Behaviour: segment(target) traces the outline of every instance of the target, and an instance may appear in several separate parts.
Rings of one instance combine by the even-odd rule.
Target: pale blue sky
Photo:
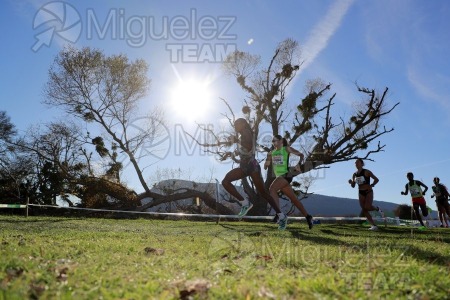
[[[389,104],[402,103],[384,121],[387,127],[395,127],[394,132],[382,137],[381,142],[387,144],[384,152],[374,155],[375,162],[367,162],[367,166],[381,179],[375,190],[375,199],[397,203],[409,203],[410,198],[399,195],[406,182],[405,172],[411,171],[431,188],[433,176],[439,176],[444,184],[450,185],[450,149],[448,140],[450,104],[448,97],[450,90],[450,31],[450,2],[444,0],[422,1],[417,0],[271,1],[71,1],[50,4],[46,1],[19,1],[7,0],[0,3],[0,18],[2,33],[0,82],[2,95],[0,109],[6,111],[21,132],[34,124],[55,120],[62,112],[42,105],[42,89],[47,80],[47,72],[56,54],[67,44],[100,48],[107,54],[124,53],[133,59],[144,58],[150,66],[151,89],[141,105],[142,112],[156,106],[163,108],[170,120],[167,158],[146,169],[146,176],[151,177],[155,169],[183,167],[191,179],[206,180],[210,178],[221,178],[231,168],[231,164],[219,164],[213,157],[200,154],[202,150],[186,144],[188,140],[180,134],[180,128],[194,133],[193,120],[186,118],[170,105],[170,95],[179,81],[192,79],[209,83],[210,90],[208,112],[197,116],[197,123],[217,125],[225,108],[218,99],[226,98],[235,109],[239,109],[245,96],[233,79],[223,74],[219,63],[195,62],[189,51],[214,49],[218,52],[226,46],[261,55],[265,63],[270,59],[277,44],[287,38],[294,38],[302,47],[305,64],[290,92],[292,107],[302,97],[305,80],[319,77],[333,84],[333,92],[337,92],[335,111],[344,116],[349,116],[352,103],[361,97],[356,93],[354,81],[363,86],[380,90],[389,87]],[[356,198],[358,192],[350,188],[347,182],[354,170],[354,162],[339,163],[320,172],[320,178],[315,181],[312,192],[334,196]],[[145,38],[138,34],[139,25],[144,22],[156,24],[160,29],[165,19],[169,23],[177,18],[188,21],[189,36],[180,36],[180,32],[166,32],[168,36],[158,37],[159,31],[146,27]],[[218,25],[218,32],[205,31],[203,36],[194,27],[202,18],[208,25]],[[99,30],[111,16],[116,16],[115,31],[110,28],[102,34]],[[140,191],[136,178],[131,173],[126,175],[128,185]],[[174,59],[175,47],[181,47],[184,57]],[[435,209],[434,201],[427,195],[427,202]],[[54,35],[47,36],[49,27],[55,29]],[[56,17],[62,18],[66,7],[65,21],[58,21]]]

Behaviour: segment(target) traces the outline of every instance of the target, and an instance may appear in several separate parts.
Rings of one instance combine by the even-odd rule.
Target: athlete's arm
[[[296,172],[301,172],[301,164],[303,163],[304,159],[304,154],[297,150],[289,146],[286,146],[286,150],[288,153],[296,155],[300,157],[300,159],[298,163],[294,168]]]
[[[368,172],[369,172],[369,176],[373,179],[373,183],[371,185],[373,188],[379,181],[379,179],[369,170],[365,171]]]
[[[355,178],[356,174],[354,173],[351,180],[350,178],[348,182],[349,182],[349,183],[352,187],[353,189],[355,186]]]
[[[442,191],[441,194],[443,194],[446,199],[448,199],[449,195],[447,188],[442,184],[439,184],[441,191]]]
[[[428,189],[428,188],[425,184],[420,181],[416,181],[416,183],[420,186],[424,187],[424,189],[422,193],[423,193],[424,196],[425,194]]]
[[[264,166],[265,171],[270,165],[272,161],[272,157],[271,152],[269,152],[265,161]]]
[[[405,191],[403,192],[402,190],[401,194],[403,195],[407,195],[408,193],[408,182],[405,186]]]
[[[299,151],[289,146],[287,146],[286,149],[287,152],[298,156],[300,157],[300,162],[298,163],[301,163],[304,159],[304,154]]]

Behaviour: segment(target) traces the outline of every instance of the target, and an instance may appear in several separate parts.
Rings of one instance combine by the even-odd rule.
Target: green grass
[[[304,223],[293,222],[283,233],[270,223],[192,221],[100,219],[0,216],[0,299],[238,299],[447,299],[450,292],[450,229],[415,230],[412,236],[410,228],[391,226],[372,233],[363,225],[347,224],[329,224],[317,225],[310,231]]]

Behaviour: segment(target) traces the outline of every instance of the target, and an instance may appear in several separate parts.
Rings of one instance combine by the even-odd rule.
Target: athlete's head
[[[272,142],[273,146],[275,146],[276,147],[281,140],[283,146],[286,147],[288,144],[286,138],[283,138],[281,135],[277,134],[279,135],[274,135],[273,139],[272,137]]]
[[[356,167],[361,167],[361,169],[364,165],[364,163],[363,159],[359,158],[357,159],[356,159],[355,163]]]
[[[433,180],[434,183],[438,184],[440,181],[441,180],[437,177],[436,176]]]
[[[412,172],[408,172],[407,175],[406,175],[409,180],[415,179],[414,178],[414,176]]]

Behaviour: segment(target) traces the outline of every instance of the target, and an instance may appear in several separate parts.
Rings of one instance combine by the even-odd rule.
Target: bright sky
[[[410,171],[431,188],[433,177],[437,176],[450,187],[450,143],[446,140],[450,127],[450,103],[448,99],[450,92],[450,30],[450,2],[445,0],[425,1],[416,0],[264,1],[75,1],[57,2],[32,0],[26,1],[5,0],[0,3],[0,21],[2,33],[0,86],[2,92],[0,109],[5,110],[22,133],[31,125],[56,120],[61,112],[43,105],[43,87],[47,80],[47,72],[54,58],[64,45],[88,46],[101,49],[107,54],[123,53],[133,59],[144,58],[150,66],[148,76],[152,79],[151,89],[141,105],[143,113],[156,106],[163,108],[171,122],[167,129],[167,137],[159,142],[168,150],[154,157],[145,174],[147,178],[154,176],[156,169],[183,168],[189,179],[204,181],[222,177],[233,166],[217,162],[213,157],[206,155],[183,134],[183,130],[196,134],[194,122],[220,128],[221,113],[227,110],[218,97],[226,99],[237,112],[245,96],[233,78],[223,75],[220,63],[226,51],[237,49],[261,55],[266,65],[278,43],[287,38],[293,38],[301,44],[305,63],[289,94],[292,107],[304,94],[304,82],[317,77],[333,84],[333,92],[337,92],[335,112],[348,118],[354,101],[360,99],[354,83],[381,91],[389,86],[389,104],[402,103],[384,121],[386,126],[395,128],[394,132],[382,137],[381,142],[387,145],[384,152],[374,155],[375,162],[367,162],[366,167],[379,177],[380,182],[375,189],[375,199],[397,203],[409,203],[410,198],[400,195],[406,182],[406,172]],[[322,170],[310,191],[320,194],[351,198],[357,198],[357,192],[346,183],[354,171],[354,162],[350,161]],[[178,109],[174,109],[175,95],[189,95],[191,92],[199,102],[194,106],[176,102]],[[126,172],[126,180],[129,186],[141,191],[134,174]],[[188,88],[195,85],[208,92],[200,95]],[[434,200],[428,194],[426,198],[431,207],[435,208]]]

